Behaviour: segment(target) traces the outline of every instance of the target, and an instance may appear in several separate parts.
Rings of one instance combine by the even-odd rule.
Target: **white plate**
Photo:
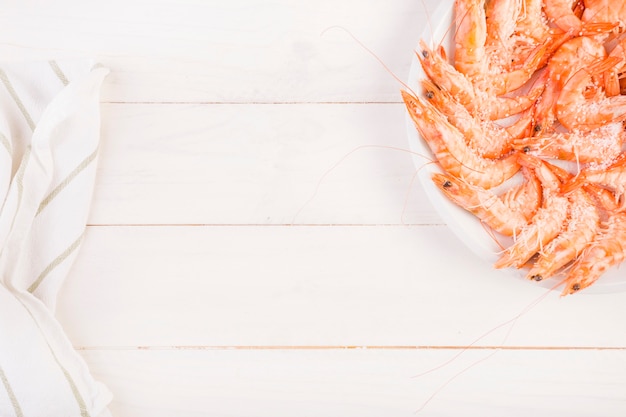
[[[424,157],[413,155],[414,162],[418,170],[418,178],[429,199],[441,217],[460,240],[467,246],[484,262],[492,264],[498,259],[501,250],[483,224],[471,214],[453,203],[436,187],[431,179],[432,173],[437,172],[442,172],[438,165],[429,163]],[[422,39],[430,46],[443,44],[449,57],[453,56],[454,47],[453,36],[453,8],[454,0],[443,0],[430,19],[432,27],[427,27],[422,35]],[[591,294],[606,293],[626,290],[626,272],[615,267],[606,273],[593,285],[583,290],[580,294]],[[425,155],[434,159],[428,146],[419,135],[412,120],[407,112],[406,120],[409,144],[412,151],[418,154]],[[409,87],[418,93],[422,90],[419,81],[426,77],[418,60],[414,55],[408,82]],[[514,275],[529,282],[533,285],[540,285],[547,288],[553,287],[563,277],[557,276],[537,283],[524,278],[525,270],[515,271]],[[506,245],[510,242],[503,236],[500,241]]]

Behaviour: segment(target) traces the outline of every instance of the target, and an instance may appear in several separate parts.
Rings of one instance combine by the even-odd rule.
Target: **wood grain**
[[[336,226],[240,226],[162,227],[89,227],[84,247],[59,301],[59,316],[75,346],[380,346],[476,346],[585,347],[626,347],[626,334],[620,329],[623,294],[594,295],[589,293],[561,299],[558,292],[548,294],[546,289],[485,264],[458,242],[446,227]],[[540,299],[538,304],[522,315],[529,306]],[[493,332],[476,341],[493,328]]]
[[[63,0],[52,5],[34,7],[27,2],[15,3],[3,9],[0,21],[3,31],[0,53],[11,59],[62,57],[95,57],[113,70],[103,90],[103,100],[109,102],[338,102],[398,102],[398,83],[384,68],[344,31],[330,28],[338,26],[350,31],[357,39],[370,49],[403,81],[407,78],[412,54],[420,34],[428,30],[427,17],[439,2],[431,0],[397,0],[382,2],[369,2],[321,0],[307,5],[286,0],[267,2],[252,0],[165,1],[149,2],[140,0],[82,4],[73,0]]]
[[[401,105],[389,104],[207,105],[181,105],[153,104],[131,105],[110,104],[103,106],[103,133],[100,162],[90,224],[397,224],[406,223],[429,224],[441,222],[414,178],[416,169],[408,148],[404,110]]]
[[[118,417],[183,415],[193,417],[216,416],[267,417],[281,415],[327,416],[331,417],[392,415],[400,417],[445,415],[526,416],[533,414],[561,417],[599,415],[610,417],[621,417],[626,411],[622,388],[626,382],[626,351],[467,351],[447,366],[420,377],[415,376],[451,359],[459,351],[417,350],[390,350],[264,351],[252,350],[134,351],[81,351],[96,376],[108,382],[116,397],[112,412]]]

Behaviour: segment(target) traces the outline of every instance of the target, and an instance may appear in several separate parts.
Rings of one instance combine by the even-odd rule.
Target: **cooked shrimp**
[[[463,179],[472,184],[486,188],[491,188],[501,184],[515,174],[519,169],[516,156],[512,154],[501,159],[488,159],[481,157],[467,145],[463,136],[456,128],[447,121],[445,117],[431,105],[402,90],[402,96],[409,113],[423,139],[427,142],[433,153],[443,169],[453,175]]]
[[[447,60],[443,47],[439,47],[437,51],[431,50],[422,39],[420,42],[420,52],[416,53],[424,72],[431,81],[440,88],[449,92],[461,103],[467,107],[471,111],[474,105],[477,101],[477,95],[471,82],[465,75],[461,73],[451,64]]]
[[[523,12],[517,23],[516,30],[521,35],[529,38],[539,44],[545,42],[553,31],[546,23],[542,11],[542,0],[524,0],[523,5]]]
[[[473,79],[474,84],[481,90],[492,93],[494,95],[498,96],[512,92],[520,88],[530,81],[533,75],[542,67],[546,64],[549,55],[551,44],[544,44],[532,48],[522,61],[517,61],[513,55],[504,54],[500,51],[495,52],[495,57],[488,63],[491,70],[479,77]],[[509,68],[511,61],[516,63],[515,68]]]
[[[489,158],[498,158],[511,151],[514,138],[507,129],[502,127],[491,121],[483,121],[476,118],[461,104],[454,99],[447,91],[438,89],[434,84],[427,80],[423,80],[422,85],[425,91],[425,95],[429,102],[439,109],[447,118],[464,136],[469,146],[471,147],[481,156]],[[530,125],[530,120],[524,121],[523,122]],[[510,130],[519,129],[518,125]]]
[[[566,31],[550,26],[542,11],[542,0],[523,0],[521,16],[517,22],[515,34],[513,38],[517,44],[517,50],[521,45],[524,50],[531,46],[545,45],[547,49],[545,56],[546,60],[566,41],[577,36],[592,36],[600,32],[602,33],[607,32],[614,28],[614,24],[606,23],[585,24],[580,31],[568,30]],[[514,55],[521,55],[517,53]]]
[[[544,0],[544,10],[549,22],[553,23],[563,31],[570,32],[579,36],[590,36],[599,35],[603,37],[618,26],[619,13],[602,13],[593,15],[593,11],[590,11],[588,7],[589,0],[581,0]]]
[[[607,97],[601,87],[593,82],[592,75],[604,73],[620,62],[614,57],[610,57],[587,68],[581,69],[571,76],[564,86],[556,102],[556,115],[561,124],[570,129],[590,130],[601,127],[607,123],[626,119],[626,96],[617,96]],[[589,92],[594,93],[590,98]]]
[[[554,108],[564,85],[572,74],[598,60],[606,57],[606,51],[602,43],[588,37],[576,37],[562,44],[552,56],[547,66],[546,77],[546,86],[542,94],[535,107],[534,119],[538,130],[547,131],[551,129],[556,120],[556,116]]]
[[[620,61],[620,63],[603,74],[604,78],[604,89],[607,96],[615,96],[621,94],[620,77],[626,70],[626,38],[624,38],[613,48],[609,55],[611,57]]]
[[[572,37],[572,33],[558,33],[550,30],[537,40],[523,33],[525,30],[536,34],[537,30],[529,25],[536,25],[545,28],[540,16],[531,16],[518,27],[518,23],[525,17],[524,0],[456,0],[455,5],[455,16],[456,24],[454,65],[462,73],[468,76],[479,89],[497,95],[501,95],[519,88],[527,82],[535,72],[546,64],[548,58],[561,43]]]
[[[515,267],[520,268],[538,252],[542,250],[546,245],[560,233],[563,228],[567,218],[570,202],[567,198],[559,194],[560,180],[551,170],[548,164],[542,160],[521,154],[520,161],[524,166],[532,167],[541,182],[543,195],[542,204],[529,224],[522,229],[512,245],[508,247],[494,265],[495,268]]]
[[[500,95],[507,91],[498,91],[495,87],[499,87],[512,82],[505,76],[499,80],[503,82],[496,82],[496,76],[492,80],[490,91],[484,91],[477,87],[463,74],[458,71],[445,58],[445,54],[440,47],[439,52],[433,52],[423,41],[419,44],[422,52],[417,54],[425,73],[431,81],[441,89],[449,92],[474,115],[479,118],[494,120],[508,117],[526,110],[534,104],[543,91],[543,83],[538,83],[525,95],[517,95],[513,97],[504,97]]]
[[[587,245],[593,240],[599,227],[600,217],[597,207],[586,191],[581,188],[568,196],[569,202],[569,209],[566,228],[547,245],[544,249],[539,252],[539,256],[528,273],[527,278],[537,281],[551,277],[561,268],[576,258]]]
[[[510,50],[517,27],[517,23],[522,14],[522,7],[523,5],[521,0],[486,0],[485,5],[486,37],[486,45],[504,49]]]
[[[514,243],[508,247],[494,265],[495,268],[499,268],[513,267],[520,268],[538,252],[560,233],[566,220],[569,204],[566,198],[555,195],[549,195],[544,197],[545,205],[541,207],[531,222],[521,230]]]
[[[441,174],[435,173],[432,177],[434,183],[449,199],[464,209],[470,212],[492,229],[506,236],[515,236],[528,222],[524,212],[518,207],[509,205],[510,201],[504,201],[491,191],[486,189],[469,184],[462,180],[447,174]],[[534,204],[538,204],[537,200]]]
[[[581,186],[587,184],[596,184],[611,189],[619,198],[626,190],[626,154],[621,154],[612,164],[607,167],[601,165],[595,169],[589,168],[584,169],[575,177],[562,186],[562,190],[565,194]]]
[[[529,222],[536,213],[542,202],[542,192],[541,185],[539,180],[532,170],[522,165],[521,170],[524,180],[521,184],[511,187],[503,194],[499,196],[505,206],[514,211],[519,211]]]
[[[626,29],[626,3],[622,1],[600,0],[585,0],[585,9],[582,15],[581,20],[584,22],[596,23],[603,22],[613,22],[618,24],[620,33]]]
[[[601,230],[597,235],[593,242],[589,244],[569,272],[566,278],[565,285],[562,295],[572,294],[595,283],[602,274],[612,267],[623,262],[626,258],[626,213],[614,213],[602,226]]]
[[[548,20],[564,31],[569,31],[580,32],[582,28],[582,20],[575,14],[574,9],[576,5],[580,0],[544,0],[544,10]]]
[[[587,191],[587,193],[594,198],[598,207],[602,209],[606,213],[613,213],[622,211],[626,209],[625,204],[626,199],[621,198],[615,195],[613,191],[594,184],[587,184],[582,187]]]
[[[613,160],[621,154],[623,145],[626,140],[626,132],[621,122],[608,123],[590,131],[584,131],[576,130],[564,132],[553,132],[514,140],[513,144],[514,148],[537,157],[566,160],[581,163],[592,163],[599,164]]]
[[[514,138],[514,139],[518,139],[530,136],[533,132],[533,109],[529,108],[520,114],[515,122],[505,127],[510,136]]]
[[[459,71],[467,76],[472,77],[483,74],[487,71],[487,63],[485,51],[485,44],[487,36],[487,29],[485,11],[485,0],[456,0],[454,4],[455,27],[456,25],[455,38],[454,67]]]

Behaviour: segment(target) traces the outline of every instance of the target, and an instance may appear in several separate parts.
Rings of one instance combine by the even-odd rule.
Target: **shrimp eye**
[[[523,150],[524,153],[529,153],[531,151],[531,147],[529,146],[524,146],[522,150]]]
[[[534,126],[534,131],[536,132],[540,132],[542,129],[541,125],[538,124]]]
[[[426,96],[428,99],[432,99],[434,96],[434,92],[430,90],[426,92]]]
[[[448,188],[452,186],[452,182],[448,180],[447,180],[441,185],[445,188]]]
[[[428,58],[429,54],[430,53],[426,50],[422,50],[422,55],[424,58]]]
[[[531,279],[538,282],[542,280],[544,278],[540,275],[538,274],[531,276]]]
[[[580,289],[580,285],[577,283],[576,283],[572,286],[572,290],[575,291],[579,291]]]

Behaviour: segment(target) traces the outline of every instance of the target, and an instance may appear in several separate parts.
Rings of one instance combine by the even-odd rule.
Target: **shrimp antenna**
[[[320,36],[324,36],[324,34],[330,30],[334,29],[338,29],[344,32],[354,40],[358,45],[375,59],[397,82],[409,91],[414,95],[417,96],[417,95],[414,91],[407,83],[402,80],[385,64],[383,60],[379,57],[369,48],[352,33],[346,28],[341,26],[335,25],[336,26],[331,26],[325,29],[321,32]]]
[[[430,33],[431,39],[432,40],[434,40],[434,29],[429,11],[424,1],[422,1],[422,7],[424,11],[426,18],[426,23]]]
[[[482,221],[481,220],[481,225],[487,234],[501,250],[502,251],[506,250],[505,249],[505,248],[498,238],[495,231],[490,227]],[[514,233],[516,232],[514,229]]]
[[[410,225],[406,222],[404,220],[405,215],[409,201],[409,197],[411,196],[411,192],[414,183],[420,171],[424,168],[432,164],[437,164],[437,162],[432,160],[428,161],[415,170],[408,185],[407,192],[406,190],[403,207],[400,217],[400,219],[403,225],[407,226]],[[412,151],[408,151],[423,158],[429,159],[424,156],[420,154],[414,153]]]
[[[358,151],[365,149],[384,149],[403,152],[418,156],[428,161],[416,171],[418,171],[430,164],[437,163],[433,159],[427,156],[411,150],[394,146],[374,145],[361,145],[351,150],[351,151],[344,155],[329,168],[326,170],[318,181],[312,194],[311,195],[298,210],[293,217],[290,224],[292,227],[295,223],[297,218],[304,210],[316,197],[325,179],[342,163],[352,155]]]

